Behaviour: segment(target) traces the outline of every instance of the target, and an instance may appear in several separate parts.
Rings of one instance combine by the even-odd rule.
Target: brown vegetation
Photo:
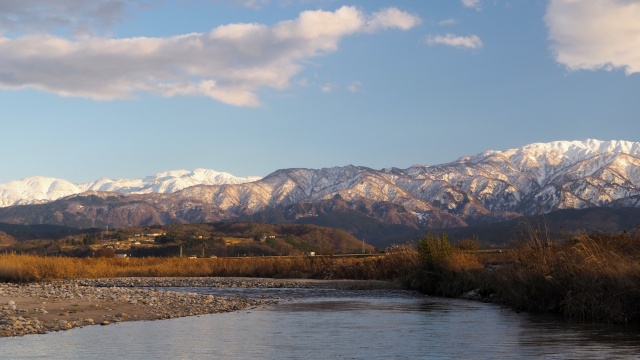
[[[474,244],[468,243],[463,246],[451,246],[446,235],[428,234],[413,246],[397,246],[387,249],[386,254],[364,258],[346,258],[331,256],[201,258],[197,259],[177,258],[134,258],[130,259],[42,257],[27,255],[0,255],[0,280],[18,282],[63,279],[120,277],[179,277],[227,276],[288,278],[397,280],[409,287],[433,295],[456,297],[472,291],[484,300],[498,302],[524,311],[556,313],[569,317],[610,322],[640,322],[640,233],[600,234],[582,235],[561,241],[549,237],[539,229],[531,229],[526,238],[514,248],[495,254],[479,253],[473,250]]]
[[[528,311],[559,313],[569,317],[614,322],[640,322],[640,236],[624,233],[615,235],[609,234],[581,235],[562,243],[534,244],[523,244],[511,252],[513,262],[490,274],[491,287],[503,302],[516,308]]]
[[[459,296],[472,291],[483,299],[498,302],[520,310],[544,313],[555,313],[574,318],[611,322],[640,322],[640,234],[585,234],[562,241],[549,237],[543,229],[530,227],[525,238],[518,246],[492,257],[490,262],[481,263],[477,254],[450,248],[445,233],[441,236],[427,235],[416,244],[421,262],[418,271],[409,277],[409,286],[429,294],[445,296]]]
[[[446,232],[439,235],[428,233],[421,239],[417,241],[416,247],[419,260],[419,264],[414,271],[407,276],[407,286],[431,295],[454,297],[476,288],[481,284],[481,279],[484,272],[484,267],[478,260],[476,253],[461,249],[450,244]],[[466,244],[465,247],[475,247],[474,245]]]
[[[222,276],[290,278],[337,279],[364,279],[393,280],[401,277],[415,267],[416,252],[407,247],[403,247],[385,256],[362,258],[345,258],[329,256],[269,257],[239,258],[143,258],[117,259],[104,257],[93,258],[46,257],[27,255],[0,255],[0,281],[21,282],[31,282],[45,280],[120,277],[189,277]]]

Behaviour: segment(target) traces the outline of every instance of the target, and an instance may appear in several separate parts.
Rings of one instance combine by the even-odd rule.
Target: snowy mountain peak
[[[547,143],[537,143],[524,146],[520,151],[527,152],[545,152],[564,155],[567,159],[574,160],[580,160],[586,157],[606,153],[624,153],[636,156],[640,156],[640,143],[613,140],[611,141],[604,141],[593,139],[589,139],[582,141],[559,141]]]
[[[162,172],[139,179],[112,179],[104,178],[88,183],[75,184],[66,180],[48,177],[36,176],[0,184],[0,207],[46,202],[55,200],[87,191],[103,191],[116,192],[124,194],[163,193],[172,193],[194,185],[207,185],[240,184],[259,180],[261,177],[236,177],[228,173],[205,169],[195,169],[194,171],[180,170]]]
[[[500,161],[506,159],[511,163],[521,168],[530,166],[539,167],[543,165],[558,166],[567,166],[590,158],[598,155],[607,154],[628,154],[636,157],[640,156],[640,143],[635,142],[611,140],[613,141],[604,141],[593,139],[588,139],[581,141],[559,141],[544,143],[535,143],[524,146],[520,148],[509,149],[504,151],[490,150],[472,157],[463,157],[457,160],[458,163],[492,161]]]
[[[45,202],[86,191],[107,191],[125,194],[141,194],[158,193],[171,194],[177,199],[188,199],[213,207],[221,212],[260,211],[267,208],[333,199],[337,195],[346,201],[386,202],[403,207],[410,213],[441,211],[457,218],[456,223],[492,216],[509,216],[568,208],[581,208],[599,206],[640,206],[640,143],[623,141],[604,141],[590,139],[582,141],[561,141],[531,144],[519,148],[502,151],[490,151],[446,164],[430,166],[413,166],[407,169],[393,168],[378,170],[352,165],[319,169],[280,169],[261,179],[255,177],[239,178],[227,173],[204,169],[166,171],[139,179],[101,179],[87,184],[75,184],[59,179],[36,177],[0,185],[0,206]],[[209,186],[222,184],[228,185],[223,187]]]
[[[21,180],[13,181],[4,184],[0,184],[0,207],[22,204],[30,204],[44,202],[63,197],[73,193],[78,193],[82,191],[82,188],[66,180],[48,177],[38,176],[25,178]]]

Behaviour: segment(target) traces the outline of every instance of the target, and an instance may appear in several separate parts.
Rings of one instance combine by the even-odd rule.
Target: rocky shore
[[[393,283],[382,281],[365,281],[349,280],[325,281],[247,278],[114,278],[110,279],[87,279],[24,284],[0,283],[0,336],[20,336],[30,334],[40,334],[96,324],[107,325],[123,321],[140,320],[156,320],[233,311],[276,303],[276,300],[217,296],[184,291],[170,291],[162,288],[214,287],[245,288],[317,288],[349,290],[378,289],[397,288]]]

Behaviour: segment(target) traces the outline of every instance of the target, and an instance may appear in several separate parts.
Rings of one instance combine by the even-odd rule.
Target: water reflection
[[[520,346],[531,349],[538,348],[541,343],[553,349],[559,349],[569,346],[577,349],[575,353],[581,357],[598,358],[606,354],[606,358],[638,358],[640,354],[640,327],[636,325],[629,326],[610,324],[604,324],[563,319],[555,316],[544,316],[522,315],[527,328],[522,328],[518,333],[519,342]]]
[[[93,327],[39,336],[0,340],[0,352],[3,358],[79,359],[113,357],[140,359],[191,359],[195,358],[242,359],[256,358],[265,359],[430,359],[466,358],[483,359],[508,358],[631,358],[640,353],[640,339],[638,329],[598,324],[581,324],[556,318],[521,314],[489,304],[451,299],[434,298],[404,291],[346,291],[307,289],[208,289],[187,290],[227,295],[275,298],[284,300],[278,305],[230,313],[152,322],[130,322],[107,327]]]

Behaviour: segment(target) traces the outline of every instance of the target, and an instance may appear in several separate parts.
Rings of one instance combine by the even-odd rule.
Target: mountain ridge
[[[166,171],[135,179],[115,179],[103,178],[89,182],[76,184],[64,179],[40,176],[35,176],[0,184],[0,207],[44,203],[88,191],[103,191],[127,194],[160,193],[171,193],[187,187],[201,184],[206,185],[231,184],[255,181],[261,178],[256,176],[244,177],[237,177],[228,173],[198,168],[192,171],[182,170]]]
[[[120,227],[142,225],[230,220],[271,211],[273,216],[290,222],[312,215],[329,214],[334,211],[357,211],[376,221],[419,229],[461,227],[502,221],[523,216],[531,216],[564,209],[582,209],[596,207],[640,207],[640,143],[624,141],[604,141],[589,139],[584,141],[562,141],[547,143],[537,143],[503,151],[493,150],[440,165],[415,165],[406,169],[392,168],[377,170],[368,167],[351,165],[318,169],[298,168],[277,170],[262,178],[237,183],[197,184],[162,193],[154,193],[153,189],[170,189],[168,185],[159,186],[165,177],[160,173],[145,182],[145,192],[131,193],[95,191],[73,194],[49,203],[0,208],[0,221],[16,223],[49,223],[59,225],[86,226],[91,223]],[[170,181],[191,172],[180,171],[168,177]],[[47,189],[47,182],[41,185],[31,184],[36,189]],[[205,178],[206,170],[200,170],[201,177]]]

